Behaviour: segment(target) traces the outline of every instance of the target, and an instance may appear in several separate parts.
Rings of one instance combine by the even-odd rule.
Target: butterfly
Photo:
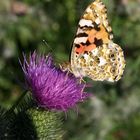
[[[88,77],[96,81],[108,81],[112,82],[117,81],[122,77],[124,71],[125,65],[125,61],[123,51],[119,45],[113,42],[113,37],[112,30],[109,24],[107,17],[107,10],[105,6],[101,1],[102,0],[96,0],[90,4],[86,9],[81,18],[79,22],[77,31],[73,42],[70,59],[70,64],[62,66],[62,69],[68,69],[77,77]]]

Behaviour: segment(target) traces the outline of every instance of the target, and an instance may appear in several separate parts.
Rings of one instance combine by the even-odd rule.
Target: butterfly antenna
[[[50,52],[52,53],[53,52],[52,47],[48,44],[46,40],[43,39],[43,43],[48,47]]]

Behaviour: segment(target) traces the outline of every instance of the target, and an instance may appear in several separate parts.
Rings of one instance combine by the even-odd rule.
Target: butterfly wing
[[[113,37],[112,30],[110,26],[109,25],[107,18],[107,11],[105,6],[100,0],[96,0],[88,6],[79,22],[78,27],[78,29],[73,43],[71,55],[71,68],[74,75],[78,77],[82,77],[86,76],[94,80],[98,80],[102,81],[104,80],[111,81],[115,81],[119,80],[123,72],[124,66],[125,66],[125,62],[122,49],[116,44],[112,41]],[[109,58],[111,53],[113,57],[114,55],[113,61]],[[120,69],[119,65],[123,65]],[[120,60],[118,63],[118,59]],[[122,63],[124,64],[119,64]],[[114,71],[115,68],[115,73]]]

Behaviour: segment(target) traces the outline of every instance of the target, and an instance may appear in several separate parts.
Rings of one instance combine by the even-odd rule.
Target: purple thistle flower
[[[83,91],[86,85],[87,84],[81,83],[80,84],[80,79],[75,77],[72,73],[64,72],[60,69],[55,67],[53,63],[52,57],[49,55],[46,57],[37,55],[35,51],[34,53],[30,55],[28,63],[24,54],[24,61],[22,67],[28,86],[31,90],[32,94],[38,105],[44,108],[59,110],[65,111],[75,106],[77,102],[83,101],[90,95]]]

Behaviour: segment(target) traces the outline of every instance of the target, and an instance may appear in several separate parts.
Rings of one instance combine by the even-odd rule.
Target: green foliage
[[[22,91],[23,87],[21,82],[24,82],[23,74],[21,73],[21,69],[18,62],[18,58],[20,58],[23,51],[27,53],[35,49],[40,52],[49,52],[51,47],[52,52],[57,64],[66,60],[68,60],[70,54],[71,46],[76,30],[80,16],[86,7],[92,0],[70,0],[72,1],[64,0],[44,0],[40,1],[34,0],[22,0],[22,6],[27,5],[23,15],[10,8],[16,1],[7,0],[5,1],[0,1],[0,104],[5,108],[0,110],[1,115],[0,118],[0,135],[9,134],[9,137],[15,131],[22,130],[17,137],[21,136],[25,137],[31,134],[35,138],[44,136],[44,132],[47,126],[42,125],[43,119],[49,118],[50,118],[50,112],[34,109],[31,109],[26,112],[29,106],[23,102],[9,118],[12,119],[5,119],[5,110],[14,103]],[[126,69],[123,78],[119,82],[111,84],[110,83],[94,82],[88,79],[86,79],[92,86],[88,91],[94,94],[94,97],[86,103],[79,107],[78,112],[79,110],[78,117],[75,112],[73,113],[68,113],[68,117],[63,125],[67,132],[65,135],[65,139],[72,140],[130,140],[138,140],[140,132],[140,114],[139,116],[140,104],[139,102],[140,98],[140,77],[140,42],[139,44],[140,36],[140,18],[139,13],[140,11],[139,0],[118,0],[111,1],[107,0],[103,0],[106,4],[108,11],[108,17],[114,33],[114,41],[123,48],[126,60]],[[10,129],[12,124],[16,124],[12,132],[6,131],[6,125]],[[53,113],[52,116],[56,122],[51,123],[57,126],[57,119]],[[50,48],[43,43],[43,38],[49,44]],[[47,131],[51,136],[55,129],[51,132]],[[29,131],[24,128],[28,127]],[[39,113],[43,115],[38,115]],[[39,133],[36,132],[43,132]]]
[[[9,135],[10,130],[11,132],[11,127],[14,119],[15,117],[15,113],[13,111],[9,112],[7,112],[7,110],[1,107],[0,110],[0,139],[2,140],[6,140],[10,138]]]
[[[114,127],[115,127],[106,137],[107,140],[130,140],[134,139],[135,140],[139,140],[140,124],[140,113],[135,113],[137,114],[131,114],[127,120],[124,120],[120,122],[117,122]]]

